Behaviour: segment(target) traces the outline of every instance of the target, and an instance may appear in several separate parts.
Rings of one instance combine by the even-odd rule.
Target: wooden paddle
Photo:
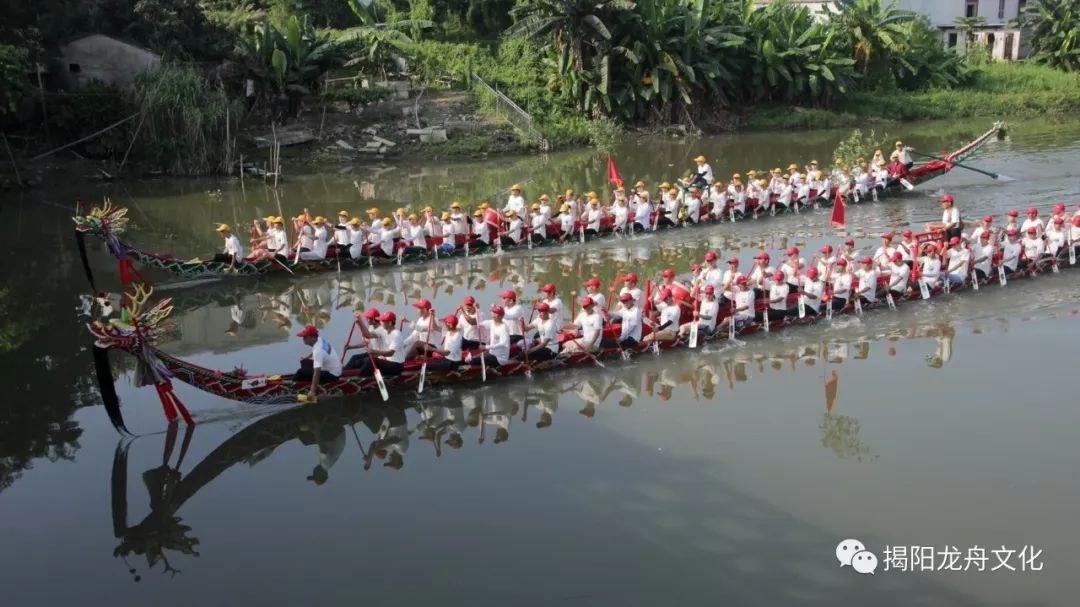
[[[421,367],[417,393],[422,394],[424,389],[428,363],[430,356],[426,341],[424,351],[425,357]],[[429,309],[428,312],[429,317],[428,330],[424,340],[430,340],[430,337],[433,330],[434,311]]]

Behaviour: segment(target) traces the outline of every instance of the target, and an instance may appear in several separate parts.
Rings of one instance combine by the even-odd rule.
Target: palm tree
[[[974,46],[975,42],[975,32],[986,25],[986,19],[982,16],[973,16],[971,17],[957,17],[954,22],[958,30],[964,34],[966,48],[970,48]]]
[[[542,38],[551,35],[549,43],[559,54],[559,73],[564,75],[571,66],[577,71],[582,71],[601,50],[608,45],[612,37],[608,24],[632,11],[635,4],[628,0],[527,0],[510,11],[516,22],[506,31],[507,35],[519,35],[531,38]]]
[[[1074,0],[1035,0],[1027,5],[1020,17],[1019,21],[1022,26],[1030,29],[1031,59],[1037,62],[1044,63],[1068,71],[1080,70],[1080,4]]]
[[[409,32],[416,33],[434,26],[432,21],[420,19],[408,19],[387,23],[379,22],[372,0],[347,0],[349,6],[362,25],[343,30],[337,39],[342,43],[359,42],[367,51],[351,60],[345,65],[352,66],[359,64],[382,72],[382,76],[386,78],[386,66],[391,64],[395,57],[406,52],[407,47],[413,43],[413,39],[409,36]]]
[[[830,26],[836,28],[849,45],[851,55],[864,76],[868,76],[872,72],[880,72],[887,62],[889,55],[899,49],[908,32],[906,25],[917,17],[914,11],[898,9],[895,0],[890,0],[886,6],[881,0],[836,0],[833,6],[826,5]]]

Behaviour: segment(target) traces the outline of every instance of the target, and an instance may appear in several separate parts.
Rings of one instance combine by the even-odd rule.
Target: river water
[[[520,181],[530,197],[572,186],[579,191],[604,188],[606,155],[572,152],[469,164],[347,170],[289,177],[276,192],[256,181],[160,180],[82,186],[59,177],[45,190],[3,198],[5,263],[0,294],[0,375],[10,393],[0,408],[0,598],[5,605],[151,603],[163,605],[687,604],[708,601],[744,605],[1076,605],[1080,553],[1076,370],[1080,284],[1077,270],[880,312],[683,352],[490,384],[376,398],[330,401],[290,409],[243,406],[176,385],[200,424],[168,434],[155,393],[131,385],[132,360],[112,354],[127,425],[141,438],[119,441],[100,406],[79,301],[89,290],[70,233],[71,198],[104,198],[132,209],[131,241],[187,257],[219,246],[211,224],[309,208],[316,214],[478,201]],[[163,349],[210,368],[290,372],[304,349],[293,333],[313,321],[340,347],[357,302],[412,315],[407,303],[423,296],[445,314],[470,292],[486,303],[511,284],[531,298],[538,284],[554,281],[564,294],[594,274],[607,283],[618,269],[653,273],[670,264],[681,270],[710,247],[748,262],[755,249],[839,242],[824,211],[676,232],[630,240],[306,278],[241,279],[171,289],[177,325]],[[934,198],[947,188],[968,217],[1077,198],[1080,119],[1013,123],[1007,140],[988,144],[970,163],[1017,178],[1004,184],[961,169],[900,197],[848,209],[848,230],[859,236],[931,221],[940,213]],[[846,131],[754,135],[700,140],[639,140],[620,145],[613,155],[624,178],[654,182],[680,174],[699,152],[711,157],[718,175],[829,156]],[[947,150],[986,130],[986,120],[893,127],[888,134],[922,150]],[[837,564],[835,547],[843,539],[857,538],[882,561],[873,576]],[[99,243],[91,243],[90,257],[99,288],[118,289],[118,274]],[[894,547],[932,547],[935,563],[903,557]]]

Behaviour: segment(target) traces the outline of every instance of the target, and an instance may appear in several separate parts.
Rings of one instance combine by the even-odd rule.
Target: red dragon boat
[[[371,268],[375,266],[432,261],[441,258],[452,258],[494,253],[503,247],[478,246],[475,240],[468,248],[463,247],[465,236],[460,236],[453,251],[440,251],[443,238],[427,238],[427,250],[416,253],[403,253],[404,243],[397,243],[401,253],[396,257],[370,256],[366,254],[356,258],[338,258],[331,243],[325,258],[316,260],[297,259],[285,264],[270,258],[247,258],[230,268],[228,263],[206,258],[182,259],[167,253],[149,251],[119,239],[128,226],[127,210],[107,202],[101,207],[93,207],[84,215],[78,215],[73,218],[81,252],[85,263],[85,234],[104,238],[112,255],[120,261],[123,271],[132,271],[125,265],[135,262],[145,267],[161,269],[186,279],[255,275],[286,272],[303,273]],[[993,127],[969,143],[937,159],[912,167],[904,178],[910,185],[918,185],[949,172],[958,163],[970,157],[980,147],[1002,131],[1003,125],[997,122]],[[580,239],[561,243],[556,239],[546,239],[536,247],[562,246],[590,240],[615,237],[612,217],[607,217],[598,235],[586,235],[582,230]],[[717,220],[709,211],[707,202],[702,208],[702,221],[692,226],[678,225],[658,229],[675,229],[708,225],[734,217],[737,221],[750,217],[753,213],[742,215],[720,213]],[[827,197],[811,191],[810,199],[820,199],[822,206],[831,206],[837,195],[835,187]],[[898,179],[887,184],[886,191],[900,190],[904,187]],[[746,209],[753,210],[759,202],[750,198]],[[523,242],[506,250],[532,247]],[[548,236],[557,236],[557,229],[550,225]],[[632,212],[629,221],[633,221]]]

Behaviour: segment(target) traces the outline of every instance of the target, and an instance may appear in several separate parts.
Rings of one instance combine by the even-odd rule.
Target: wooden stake
[[[21,181],[21,177],[19,173],[15,159],[11,151],[6,134],[1,133],[5,147],[15,173],[16,181],[20,188],[23,186],[23,182]]]
[[[140,121],[129,145],[125,152],[121,163],[118,168],[117,173],[118,178],[121,175],[131,150],[138,136],[145,121],[146,114],[142,114]]]
[[[35,161],[47,157],[53,154],[94,138],[140,116],[141,112],[138,112],[128,117],[121,120],[106,127],[87,136],[59,147],[35,156],[30,160]]]

